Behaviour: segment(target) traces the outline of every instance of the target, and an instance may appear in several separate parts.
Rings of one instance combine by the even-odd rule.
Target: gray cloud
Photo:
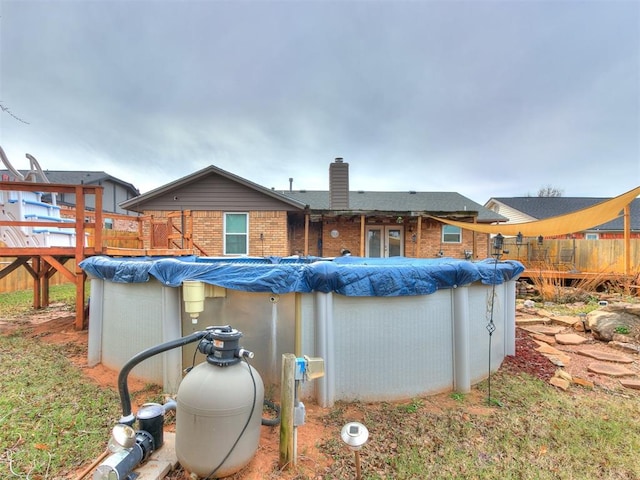
[[[146,191],[212,164],[267,187],[288,188],[288,177],[294,177],[294,188],[327,189],[329,164],[336,155],[351,163],[351,188],[374,190],[453,190],[482,203],[492,196],[535,194],[540,186],[552,184],[571,196],[612,196],[640,185],[640,4],[633,1],[605,2],[386,2],[150,1],[44,2],[4,0],[0,20],[0,101],[29,125],[0,112],[0,141],[16,167],[22,168],[26,151],[36,156],[44,168],[104,170]]]

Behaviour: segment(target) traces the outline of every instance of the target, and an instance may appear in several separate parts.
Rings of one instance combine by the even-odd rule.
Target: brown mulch
[[[535,350],[538,346],[529,335],[526,331],[516,327],[516,336],[515,355],[505,357],[500,370],[510,373],[525,373],[538,378],[544,381],[548,381],[554,374],[557,368],[543,355]]]

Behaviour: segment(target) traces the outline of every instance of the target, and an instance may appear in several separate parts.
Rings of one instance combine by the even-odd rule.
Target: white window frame
[[[248,255],[249,249],[249,216],[248,212],[225,212],[223,218],[223,249],[224,255],[235,256],[244,256]],[[227,219],[229,215],[242,215],[245,217],[246,229],[246,233],[227,233]],[[227,239],[228,235],[245,235],[245,253],[229,253],[227,250]]]
[[[585,233],[585,239],[588,240],[599,240],[599,234],[597,233]]]
[[[453,244],[458,244],[462,243],[462,228],[452,225],[444,224],[442,226],[441,237],[442,243]],[[446,236],[451,236],[457,234],[458,240],[454,241],[446,239]],[[446,232],[447,229],[455,231]]]

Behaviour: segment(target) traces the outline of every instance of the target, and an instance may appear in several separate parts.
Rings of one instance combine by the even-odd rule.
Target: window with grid
[[[246,255],[248,252],[248,213],[225,213],[224,222],[224,255]]]
[[[461,243],[461,228],[451,225],[443,225],[442,230],[442,243]]]

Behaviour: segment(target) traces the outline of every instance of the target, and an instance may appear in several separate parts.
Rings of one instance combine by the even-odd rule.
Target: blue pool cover
[[[525,268],[517,261],[497,261],[492,258],[480,261],[468,261],[449,258],[425,259],[398,257],[379,259],[348,256],[329,259],[314,257],[226,258],[190,257],[139,257],[115,258],[103,256],[93,256],[82,261],[79,266],[90,276],[117,283],[139,283],[148,281],[152,276],[166,286],[178,287],[186,280],[197,280],[222,287],[240,291],[282,294],[295,292],[306,293],[317,291],[326,293],[333,292],[347,296],[406,296],[431,294],[440,289],[457,287],[477,282],[490,285],[497,285],[516,278]]]

